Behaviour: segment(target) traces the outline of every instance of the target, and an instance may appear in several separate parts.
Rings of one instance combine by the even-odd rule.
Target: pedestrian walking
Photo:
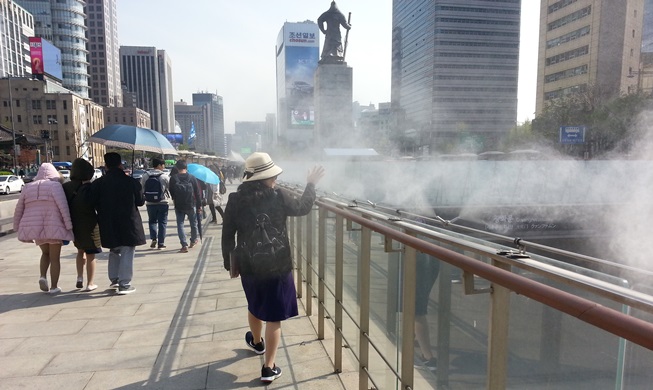
[[[73,227],[69,209],[65,194],[61,183],[62,177],[53,165],[49,163],[44,163],[40,167],[34,181],[27,184],[21,193],[16,206],[13,219],[13,228],[21,242],[33,242],[41,248],[39,288],[43,291],[52,294],[60,293],[61,289],[58,285],[60,274],[60,256],[62,245],[66,242],[73,240]],[[48,283],[47,276],[48,268],[50,272],[50,286]]]
[[[165,167],[165,161],[158,158],[152,158],[152,167],[153,169],[143,174],[141,181],[148,214],[148,219],[149,231],[151,242],[150,248],[166,249],[165,241],[169,208],[169,202],[170,196],[168,191],[170,177],[162,171]]]
[[[308,175],[306,187],[300,199],[275,187],[277,176],[282,173],[282,169],[274,163],[267,153],[255,152],[246,159],[243,182],[234,193],[230,193],[224,215],[222,238],[222,251],[225,269],[230,270],[231,255],[237,244],[240,251],[233,252],[242,254],[250,248],[270,246],[251,244],[255,231],[260,231],[264,222],[266,232],[265,236],[268,243],[274,242],[276,247],[274,252],[268,259],[262,253],[256,262],[251,259],[256,256],[251,252],[238,259],[242,286],[248,302],[248,321],[250,330],[245,334],[245,344],[257,354],[265,354],[264,364],[261,370],[261,381],[268,383],[281,376],[281,369],[275,365],[276,354],[281,335],[281,321],[298,315],[295,286],[292,274],[292,259],[286,227],[287,217],[309,214],[315,200],[315,184],[325,175],[322,167],[313,168]],[[265,323],[265,338],[262,337],[264,321]]]
[[[70,211],[71,219],[73,224],[74,244],[77,249],[76,261],[77,275],[76,288],[84,288],[83,272],[86,265],[87,281],[85,291],[92,291],[98,288],[94,281],[96,265],[95,255],[101,252],[101,246],[97,216],[95,209],[88,199],[91,186],[91,180],[95,172],[93,166],[87,161],[81,158],[77,158],[72,162],[70,180],[63,185]]]
[[[89,199],[94,206],[98,214],[98,221],[102,246],[109,249],[108,275],[111,283],[111,287],[117,289],[118,294],[122,295],[129,294],[135,291],[135,287],[131,284],[133,276],[133,263],[135,247],[146,243],[142,220],[138,208],[145,203],[140,182],[125,174],[122,165],[121,156],[117,153],[111,152],[104,155],[106,174],[92,182]]]
[[[187,172],[187,164],[185,160],[178,160],[175,165],[178,172],[170,177],[170,193],[172,197],[175,209],[175,215],[177,223],[177,231],[181,246],[180,253],[184,253],[198,244],[198,228],[197,213],[201,213],[201,199],[199,191],[199,185],[196,179]],[[190,244],[188,243],[184,227],[184,222],[186,217],[188,217],[191,231]]]

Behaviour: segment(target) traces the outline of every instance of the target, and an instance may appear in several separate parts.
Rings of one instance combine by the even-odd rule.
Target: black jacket
[[[241,244],[250,236],[256,225],[255,219],[257,214],[263,212],[269,215],[272,225],[279,230],[286,231],[286,221],[288,216],[300,216],[308,214],[312,208],[316,196],[314,185],[309,183],[300,198],[282,189],[263,189],[263,183],[247,182],[240,185],[236,193],[230,193],[223,217],[222,242],[222,250],[224,265],[227,270],[230,266],[230,254],[237,244]],[[290,254],[285,258],[281,259],[275,270],[269,270],[270,275],[278,275],[292,271],[292,259]],[[254,270],[246,264],[240,264],[240,272],[244,275],[252,274]],[[285,246],[289,247],[288,237],[285,233]]]
[[[89,194],[89,200],[94,206],[98,214],[98,221],[102,246],[106,248],[114,248],[120,246],[134,246],[146,244],[143,224],[138,207],[144,205],[145,201],[142,192],[142,188],[139,181],[125,174],[123,170],[116,168],[108,170],[106,174],[92,182]]]

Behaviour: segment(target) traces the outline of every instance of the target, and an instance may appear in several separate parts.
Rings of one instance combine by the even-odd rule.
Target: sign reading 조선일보
[[[561,144],[581,144],[585,142],[586,126],[561,126],[559,133],[559,140]]]

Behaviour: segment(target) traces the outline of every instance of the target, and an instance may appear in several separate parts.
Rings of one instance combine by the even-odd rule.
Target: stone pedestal
[[[353,69],[344,63],[336,64],[319,64],[315,76],[314,92],[315,104],[315,144],[316,148],[333,147],[343,147],[351,145],[351,136],[353,132],[353,114],[352,109],[353,87]]]

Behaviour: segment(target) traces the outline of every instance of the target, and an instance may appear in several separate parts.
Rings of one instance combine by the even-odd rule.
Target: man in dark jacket
[[[171,176],[169,191],[174,203],[178,235],[182,246],[179,252],[184,253],[198,244],[198,225],[197,214],[201,212],[202,207],[200,190],[196,179],[187,172],[187,164],[185,160],[178,160],[175,165],[179,173]],[[187,216],[191,229],[191,238],[189,246],[186,238],[186,234],[184,230],[184,221]]]
[[[110,249],[108,267],[108,274],[111,281],[111,286],[117,288],[120,295],[128,294],[136,290],[131,284],[133,273],[133,260],[136,246],[145,244],[146,242],[142,221],[138,207],[144,205],[145,201],[142,192],[141,184],[123,171],[121,158],[119,154],[111,152],[105,155],[106,174],[94,181],[91,186],[90,199],[98,214],[98,221],[102,246]]]

